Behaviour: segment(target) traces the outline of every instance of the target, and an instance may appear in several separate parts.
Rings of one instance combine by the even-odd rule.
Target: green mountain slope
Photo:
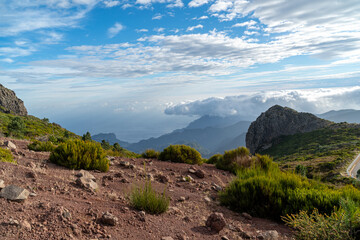
[[[16,116],[11,114],[0,112],[0,133],[4,136],[19,138],[30,139],[48,136],[52,136],[56,138],[78,138],[78,136],[55,123],[49,123],[48,119],[40,119],[36,117],[28,115],[29,116]],[[14,128],[8,127],[15,122],[16,122],[18,128]]]
[[[306,167],[308,172],[307,175],[310,178],[315,178],[327,182],[337,183],[346,181],[348,180],[340,175],[345,172],[346,167],[353,160],[360,148],[360,125],[343,123],[341,124],[334,124],[329,127],[317,130],[312,132],[280,137],[275,145],[260,153],[267,154],[273,157],[283,169],[295,169],[297,165],[302,165]]]

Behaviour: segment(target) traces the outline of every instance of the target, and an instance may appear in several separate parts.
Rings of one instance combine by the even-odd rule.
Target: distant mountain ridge
[[[125,148],[129,146],[130,144],[130,143],[117,139],[115,134],[113,133],[100,133],[95,135],[94,136],[93,134],[92,139],[98,142],[102,142],[100,141],[104,140],[108,141],[112,146],[115,143],[119,143],[120,145],[121,146]]]
[[[193,147],[199,151],[204,157],[208,157],[215,153],[222,153],[226,150],[229,150],[235,147],[241,146],[245,146],[245,134],[250,124],[250,121],[243,121],[238,117],[220,117],[204,116],[192,122],[186,128],[174,130],[172,133],[165,134],[159,137],[142,140],[136,143],[128,143],[117,139],[116,138],[115,134],[98,134],[93,136],[93,140],[100,141],[104,139],[108,141],[112,144],[117,142],[122,146],[132,151],[139,153],[143,152],[145,150],[150,148],[161,151],[169,145],[172,144],[184,144]]]
[[[332,121],[336,122],[337,123],[343,122],[354,123],[360,123],[360,110],[348,109],[345,109],[341,110],[333,110],[325,113],[319,114],[317,114],[318,117]]]

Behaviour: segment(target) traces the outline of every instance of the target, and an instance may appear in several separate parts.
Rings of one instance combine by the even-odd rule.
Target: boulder
[[[333,122],[319,118],[312,114],[298,112],[290,108],[275,105],[262,114],[253,122],[251,124],[246,135],[246,146],[252,154],[270,148],[278,140],[280,136],[292,135],[298,133],[310,132],[331,125]]]
[[[4,198],[8,200],[15,201],[23,201],[27,199],[30,193],[30,192],[23,188],[13,185],[9,185],[1,190],[0,195],[0,197]]]
[[[16,149],[16,146],[13,142],[9,141],[5,141],[5,146],[12,150],[12,149]]]
[[[96,182],[96,178],[91,174],[87,171],[83,170],[80,170],[75,176],[79,178],[81,177],[88,178]]]
[[[224,217],[222,213],[214,212],[216,213],[212,213],[208,218],[206,222],[206,226],[211,228],[213,230],[217,232],[219,232],[226,226],[226,222]]]
[[[26,116],[27,114],[27,110],[24,105],[23,101],[16,96],[15,92],[11,90],[6,88],[2,85],[0,83],[0,111],[7,113],[11,113],[22,116]]]
[[[205,176],[205,172],[203,170],[199,169],[197,171],[196,169],[195,175],[199,178],[204,178]]]
[[[90,178],[83,177],[79,177],[81,178],[76,179],[76,184],[81,187],[92,192],[96,192],[98,189],[99,188],[97,183]]]
[[[106,225],[113,226],[117,225],[118,221],[118,218],[116,217],[112,214],[108,212],[104,212],[106,213],[103,213],[102,218],[101,216],[100,222]]]

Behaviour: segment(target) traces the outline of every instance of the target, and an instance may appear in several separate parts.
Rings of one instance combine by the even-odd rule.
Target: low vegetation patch
[[[51,152],[57,147],[53,143],[49,141],[43,142],[36,140],[34,141],[28,145],[28,149],[30,150],[37,151],[47,152]]]
[[[17,163],[14,159],[12,155],[10,150],[2,148],[0,148],[0,161],[3,162]]]
[[[161,152],[159,156],[159,160],[163,161],[167,161],[183,163],[194,164],[201,164],[202,162],[202,158],[200,153],[195,149],[191,147],[184,145],[170,145]]]
[[[169,197],[167,197],[165,193],[166,189],[165,188],[162,194],[158,193],[152,188],[151,182],[152,181],[148,180],[143,187],[138,187],[133,190],[130,196],[130,202],[131,204],[135,209],[142,210],[148,213],[153,214],[159,214],[167,211],[169,204],[170,200]]]
[[[305,211],[301,211],[297,214],[287,215],[281,219],[289,226],[295,229],[296,238],[302,240],[311,240],[315,239],[332,240],[336,240],[359,239],[360,235],[357,230],[358,230],[360,223],[360,218],[359,209],[353,201],[346,199],[341,199],[340,204],[340,208],[334,210],[330,215],[322,214],[316,209],[309,213]]]
[[[360,204],[360,191],[350,185],[342,188],[336,189],[315,181],[310,180],[292,172],[282,172],[269,156],[256,155],[255,164],[248,168],[239,169],[236,178],[220,195],[220,200],[222,204],[228,206],[232,209],[239,212],[248,211],[255,216],[262,217],[271,218],[279,220],[281,216],[298,213],[300,210],[305,211],[312,211],[316,208],[321,213],[331,214],[334,208],[339,206],[339,202],[341,198],[352,199],[356,204]]]
[[[148,149],[144,151],[141,155],[143,158],[152,159],[158,159],[160,154],[160,152],[153,149]]]
[[[50,161],[59,165],[64,166],[71,169],[96,169],[104,172],[108,171],[109,167],[109,161],[106,157],[106,153],[105,152],[99,143],[94,142],[90,141],[74,140],[69,140],[69,141],[62,143],[57,147],[53,150],[50,156]]]

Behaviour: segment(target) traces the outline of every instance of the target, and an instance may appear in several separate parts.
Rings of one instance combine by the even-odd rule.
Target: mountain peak
[[[313,131],[327,126],[333,122],[319,118],[312,114],[308,113],[297,112],[296,110],[287,107],[283,107],[278,105],[274,105],[265,112],[260,115],[256,120],[257,121],[252,122],[246,135],[246,145],[250,150],[251,154],[268,148],[272,145],[275,140],[281,136],[288,135],[292,135],[297,133],[301,133]]]

